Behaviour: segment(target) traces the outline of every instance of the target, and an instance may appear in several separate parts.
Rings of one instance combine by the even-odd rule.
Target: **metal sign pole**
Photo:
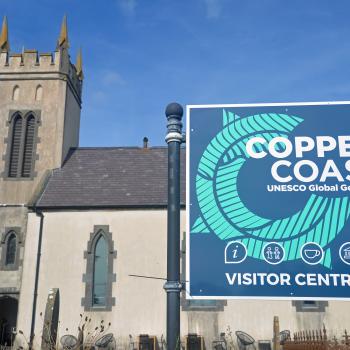
[[[172,103],[167,106],[165,113],[168,121],[167,126],[167,134],[165,139],[168,145],[168,208],[167,214],[168,218],[167,231],[167,281],[164,286],[167,296],[167,350],[174,350],[180,348],[180,294],[182,287],[180,280],[180,146],[183,140],[182,131],[182,122],[183,110],[182,106],[176,103]]]

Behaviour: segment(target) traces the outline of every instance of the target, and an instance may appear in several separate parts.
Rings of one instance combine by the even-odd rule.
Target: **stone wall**
[[[79,138],[80,111],[81,101],[81,84],[77,78],[75,68],[69,61],[68,54],[63,51],[56,51],[51,65],[49,56],[40,56],[41,61],[36,62],[37,53],[31,52],[26,52],[22,55],[9,56],[9,61],[7,65],[3,62],[7,53],[0,53],[0,156],[0,204],[24,204],[28,203],[43,179],[47,170],[60,167],[70,147],[77,147]],[[8,179],[8,156],[10,148],[10,117],[17,111],[28,112],[33,111],[39,119],[35,154],[34,175],[33,179]],[[40,96],[36,95],[39,86],[41,90]],[[14,89],[18,90],[14,95]]]
[[[21,275],[23,266],[25,233],[27,224],[27,208],[22,206],[18,206],[16,207],[0,207],[0,261],[2,262],[3,260],[5,245],[5,234],[10,229],[16,229],[19,234],[18,256],[18,263],[15,269],[7,270],[4,268],[3,263],[0,264],[0,297],[3,295],[12,295],[17,298],[20,290],[21,280]]]

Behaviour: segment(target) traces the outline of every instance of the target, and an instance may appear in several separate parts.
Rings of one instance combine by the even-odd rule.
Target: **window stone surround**
[[[0,266],[0,270],[10,271],[14,271],[19,269],[23,262],[20,258],[21,247],[23,247],[23,235],[20,227],[5,227],[5,231],[3,233],[1,237],[0,244],[1,249]],[[14,264],[6,265],[6,256],[8,240],[10,236],[14,232],[16,236],[16,251],[15,262]]]
[[[0,287],[0,299],[4,298],[8,298],[9,297],[17,300],[18,302],[19,300],[20,293],[18,289],[13,287],[8,287],[6,288]]]
[[[10,110],[8,119],[6,125],[8,128],[8,136],[4,140],[4,144],[7,145],[5,153],[2,157],[2,159],[5,163],[4,170],[0,175],[5,181],[24,181],[33,180],[37,176],[37,172],[35,170],[35,161],[39,160],[39,155],[36,153],[37,149],[37,144],[41,141],[38,135],[38,130],[41,125],[41,110]],[[31,175],[28,177],[17,176],[15,177],[9,177],[9,168],[10,164],[11,148],[12,143],[14,120],[17,115],[21,116],[23,121],[22,126],[22,139],[20,151],[20,158],[22,158],[24,147],[24,143],[26,123],[27,119],[30,115],[33,115],[35,119],[34,142],[33,147],[33,152],[31,170]]]
[[[311,305],[306,305],[303,300],[294,300],[296,301],[292,301],[292,305],[295,307],[295,311],[298,312],[326,312],[326,308],[328,307],[328,301],[315,301],[315,304]]]
[[[117,256],[117,252],[114,248],[114,243],[111,232],[109,232],[109,225],[94,225],[93,232],[90,233],[90,239],[88,242],[86,251],[84,251],[84,259],[86,259],[86,272],[83,276],[83,281],[85,284],[85,297],[83,297],[80,304],[84,307],[84,311],[111,311],[113,306],[115,305],[115,299],[112,295],[112,286],[113,282],[116,282],[116,275],[113,271],[114,260]],[[95,247],[99,237],[102,234],[106,241],[108,246],[108,266],[107,289],[106,305],[102,307],[93,306],[93,284],[94,262],[94,257]]]

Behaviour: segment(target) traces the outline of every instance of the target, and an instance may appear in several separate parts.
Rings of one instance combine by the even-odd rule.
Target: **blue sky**
[[[63,15],[67,13],[72,57],[74,61],[79,47],[83,50],[85,80],[84,85],[80,146],[124,146],[141,145],[143,136],[148,136],[151,145],[163,145],[166,126],[164,110],[168,102],[177,101],[184,105],[189,104],[344,100],[350,99],[350,2],[346,0],[133,0],[0,0],[0,15],[8,15],[11,46],[13,52],[20,52],[23,47],[45,52],[54,50]]]

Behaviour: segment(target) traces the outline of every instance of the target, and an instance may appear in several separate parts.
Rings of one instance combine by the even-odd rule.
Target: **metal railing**
[[[346,330],[344,332],[340,340],[335,337],[330,339],[325,328],[321,330],[303,331],[294,333],[293,339],[290,338],[285,341],[283,345],[283,350],[350,350],[350,338]]]

